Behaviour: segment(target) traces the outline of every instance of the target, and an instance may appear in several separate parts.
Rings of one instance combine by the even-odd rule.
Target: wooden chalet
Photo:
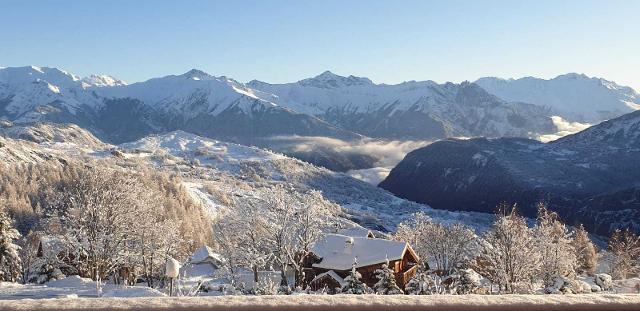
[[[318,259],[314,262],[307,265],[305,271],[305,280],[312,290],[317,290],[325,287],[331,289],[344,284],[344,280],[350,273],[355,261],[356,270],[362,275],[362,281],[370,287],[374,285],[378,280],[375,275],[375,271],[381,268],[388,260],[390,268],[395,271],[396,281],[399,287],[403,288],[406,284],[415,274],[418,268],[418,256],[408,243],[404,242],[366,237],[354,237],[337,234],[327,234],[317,242],[311,250],[313,255]]]

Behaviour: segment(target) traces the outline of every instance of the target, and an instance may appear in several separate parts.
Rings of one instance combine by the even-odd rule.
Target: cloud
[[[556,140],[562,137],[576,133],[586,129],[592,125],[587,123],[573,122],[568,121],[559,116],[551,116],[552,121],[557,128],[558,132],[552,134],[542,135],[537,138],[542,142],[548,142]]]
[[[348,175],[374,185],[377,185],[385,179],[389,174],[392,168],[393,167],[374,167],[374,168],[358,170],[352,170],[347,172]]]
[[[355,141],[346,141],[334,138],[327,137],[307,136],[276,136],[269,139],[286,145],[292,150],[296,152],[311,152],[320,148],[328,148],[336,152],[344,154],[358,154],[369,155],[379,160],[375,163],[379,166],[394,166],[403,159],[406,154],[411,151],[427,145],[431,143],[430,141],[391,141],[370,139],[366,139]]]
[[[334,138],[313,136],[275,136],[268,139],[270,140],[269,147],[281,150],[288,150],[299,153],[307,152],[309,153],[318,152],[327,154],[323,151],[329,150],[341,155],[364,155],[375,159],[374,167],[347,171],[346,174],[369,183],[376,185],[380,183],[389,173],[393,167],[403,159],[408,152],[425,146],[431,143],[431,141],[408,141],[388,140],[366,139],[355,141],[346,141]]]

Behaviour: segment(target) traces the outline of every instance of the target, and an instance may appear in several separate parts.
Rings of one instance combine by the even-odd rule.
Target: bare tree
[[[408,242],[418,253],[422,261],[428,261],[436,264],[432,268],[443,274],[451,274],[456,268],[460,268],[477,255],[479,248],[478,240],[473,230],[463,225],[458,223],[448,226],[431,222],[430,218],[420,212],[415,214],[407,221],[400,224],[395,235],[395,239]]]
[[[534,245],[533,231],[527,225],[525,219],[516,212],[514,208],[502,206],[497,214],[497,218],[491,228],[484,236],[483,250],[478,258],[475,270],[499,285],[500,288],[512,293],[516,291],[516,284],[531,281],[539,268],[540,256]]]
[[[549,211],[542,202],[538,206],[538,213],[537,222],[534,231],[536,243],[529,247],[535,247],[540,255],[540,268],[539,275],[546,285],[552,285],[554,278],[559,276],[566,277],[575,277],[575,272],[578,264],[575,252],[572,243],[573,239],[569,231],[556,213]]]
[[[640,237],[632,232],[628,229],[622,230],[616,229],[612,235],[609,241],[608,247],[611,257],[610,267],[612,276],[617,279],[622,279],[626,278],[631,274],[637,273],[640,269],[640,264],[639,260],[640,252]]]

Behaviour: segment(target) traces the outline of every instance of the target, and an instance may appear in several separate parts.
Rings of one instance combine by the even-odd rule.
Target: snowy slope
[[[147,137],[137,141],[116,146],[97,143],[95,138],[79,127],[39,124],[30,129],[26,126],[19,125],[2,130],[18,139],[6,138],[0,133],[0,159],[4,164],[33,163],[37,162],[57,164],[79,160],[89,163],[128,170],[145,170],[150,168],[170,172],[181,176],[185,186],[190,192],[195,201],[202,203],[204,209],[213,216],[232,207],[234,200],[258,195],[269,185],[285,183],[302,192],[313,189],[322,191],[324,198],[342,206],[346,217],[374,230],[385,231],[393,230],[397,224],[414,212],[423,211],[438,222],[447,223],[461,222],[472,226],[482,232],[491,224],[492,214],[464,213],[431,209],[427,206],[403,200],[382,189],[344,174],[334,172],[279,154],[262,149],[208,139],[181,131]],[[26,136],[19,133],[31,133]]]
[[[220,178],[222,171],[255,186],[263,182],[274,183],[286,182],[302,190],[309,189],[321,190],[325,198],[344,207],[352,219],[372,229],[383,231],[393,230],[398,223],[414,212],[424,211],[436,221],[446,223],[462,222],[484,231],[490,224],[493,215],[474,213],[464,213],[435,210],[423,205],[400,199],[379,188],[341,173],[332,172],[286,156],[261,149],[212,140],[181,131],[147,137],[135,142],[119,145],[120,150],[127,156],[151,160],[157,167],[174,170],[177,163],[188,163],[180,169],[189,176],[198,176],[198,179],[214,181]],[[232,187],[224,191],[238,191]],[[210,208],[220,210],[216,205]]]
[[[250,87],[277,95],[275,102],[280,105],[293,107],[300,111],[318,116],[329,122],[368,136],[384,138],[418,139],[439,138],[455,136],[483,136],[496,137],[509,136],[532,137],[536,134],[553,132],[555,129],[545,109],[526,104],[509,104],[498,98],[487,93],[477,85],[469,83],[455,84],[451,83],[439,84],[432,81],[411,81],[395,85],[377,84],[366,78],[350,76],[346,78],[327,71],[315,77],[288,84],[271,84],[254,80],[248,83]]]
[[[541,106],[553,108],[553,113],[572,121],[595,123],[622,115],[626,113],[640,109],[640,95],[636,91],[629,87],[619,85],[614,82],[599,78],[591,78],[582,74],[569,73],[548,80],[531,77],[516,79],[503,79],[492,77],[481,78],[475,82],[489,92],[508,101],[525,102]]]

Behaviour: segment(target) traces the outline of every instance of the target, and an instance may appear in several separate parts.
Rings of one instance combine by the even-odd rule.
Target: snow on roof
[[[354,237],[368,237],[370,233],[372,235],[373,235],[371,231],[371,230],[368,229],[361,226],[359,226],[355,225],[355,226],[348,228],[341,229],[337,230],[336,234],[337,234]]]
[[[60,253],[66,251],[67,247],[64,237],[50,235],[40,236],[40,242],[42,247],[43,257],[57,257]]]
[[[310,283],[316,282],[314,281],[319,280],[326,276],[328,276],[332,278],[337,281],[340,286],[344,286],[346,283],[343,278],[338,275],[335,271],[331,270],[328,271],[320,274],[318,274]]]
[[[313,253],[322,258],[321,262],[313,265],[313,267],[338,270],[347,270],[351,268],[355,259],[357,260],[356,267],[362,267],[380,263],[384,263],[387,259],[391,261],[398,260],[402,258],[408,246],[406,242],[360,237],[352,237],[336,234],[328,234],[316,242],[312,249]]]
[[[196,250],[190,258],[189,262],[192,263],[198,263],[212,260],[220,263],[224,262],[224,258],[219,254],[215,253],[211,248],[205,245]]]

